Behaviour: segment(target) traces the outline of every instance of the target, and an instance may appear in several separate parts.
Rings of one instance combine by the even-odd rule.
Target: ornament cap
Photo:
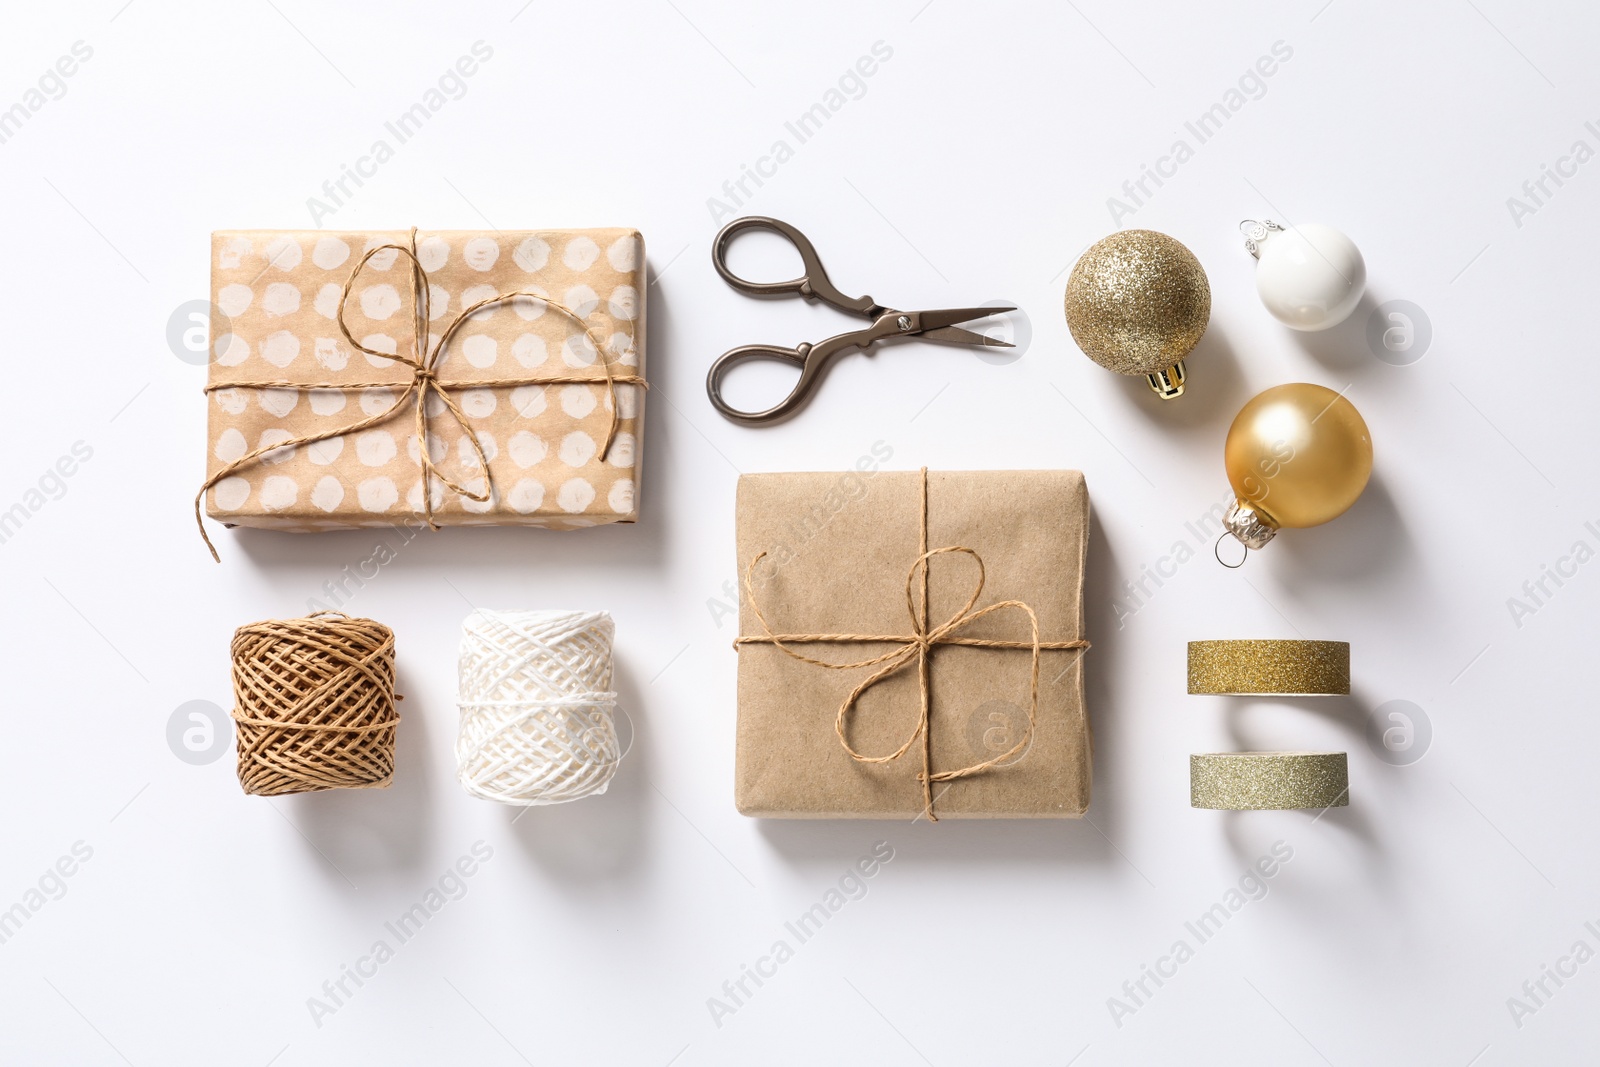
[[[1260,221],[1247,219],[1240,222],[1240,230],[1245,236],[1245,248],[1256,259],[1260,259],[1260,246],[1274,232],[1283,232],[1283,226],[1271,220],[1264,220]]]
[[[1180,359],[1174,364],[1164,370],[1148,374],[1147,378],[1151,389],[1163,400],[1171,400],[1183,395],[1186,379],[1186,369],[1184,361]]]
[[[1278,527],[1257,509],[1237,499],[1223,518],[1225,529],[1249,549],[1258,550],[1265,546],[1278,532]]]

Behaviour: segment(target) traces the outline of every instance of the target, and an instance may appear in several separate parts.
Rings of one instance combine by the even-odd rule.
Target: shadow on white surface
[[[1208,448],[1216,448],[1220,467],[1221,444],[1219,428],[1224,432],[1233,415],[1249,396],[1238,355],[1224,328],[1213,319],[1199,342],[1184,360],[1188,375],[1183,396],[1170,400],[1162,400],[1152,391],[1144,375],[1114,375],[1128,404],[1174,441],[1203,441]]]
[[[408,674],[403,663],[397,667],[396,691],[407,698],[399,704],[401,720],[396,733],[396,757],[393,784],[385,789],[336,789],[287,797],[290,818],[327,864],[313,856],[311,865],[325,871],[328,878],[338,882],[346,877],[360,887],[368,876],[418,871],[429,852],[435,817],[436,799],[430,775],[428,751],[438,741],[430,736],[418,688],[408,683]]]
[[[1260,718],[1257,708],[1274,708],[1280,714],[1288,714],[1281,709],[1294,708],[1293,714],[1302,716],[1308,713],[1320,716],[1349,735],[1349,744],[1360,743],[1364,728],[1364,709],[1357,695],[1326,696],[1257,696],[1249,695],[1229,696],[1216,700],[1234,751],[1261,751],[1276,747],[1251,730],[1247,720]]]
[[[1274,569],[1277,574],[1293,577],[1283,583],[1288,588],[1329,584],[1371,586],[1376,590],[1402,575],[1420,580],[1422,573],[1419,556],[1408,529],[1381,470],[1375,469],[1363,493],[1346,513],[1323,525],[1304,529],[1286,530],[1262,551],[1267,558],[1275,557]],[[1315,593],[1305,599],[1316,599]]]
[[[647,851],[642,835],[644,824],[648,725],[644,717],[643,693],[620,657],[615,664],[619,736],[625,748],[622,760],[605,793],[565,803],[524,809],[505,807],[504,819],[509,825],[510,835],[543,872],[557,878],[581,882],[601,878],[627,879],[641,870]],[[631,745],[623,732],[632,723]]]
[[[1369,286],[1356,307],[1345,320],[1325,330],[1315,331],[1296,331],[1283,326],[1283,332],[1291,337],[1299,347],[1327,369],[1349,377],[1359,377],[1391,369],[1378,360],[1369,349],[1366,337],[1366,322],[1381,302]]]
[[[397,560],[385,566],[435,567],[446,577],[471,577],[476,573],[503,575],[506,567],[525,568],[544,560],[568,569],[625,564],[630,567],[659,564],[665,552],[660,536],[659,506],[646,484],[638,522],[612,524],[581,530],[552,530],[535,527],[444,527],[436,531],[423,529],[396,551]],[[388,527],[303,534],[244,528],[231,530],[232,544],[218,544],[222,553],[236,545],[258,569],[283,577],[286,568],[318,568],[337,581],[341,567],[367,558],[380,538],[393,545],[397,537]]]
[[[1378,888],[1393,883],[1377,828],[1353,789],[1352,804],[1340,807],[1286,811],[1226,811],[1211,813],[1221,817],[1221,834],[1241,869],[1250,868],[1262,853],[1261,843],[1267,826],[1297,849],[1310,845],[1323,826],[1338,831],[1358,847],[1353,851],[1364,859],[1361,872],[1362,880]],[[1313,885],[1307,894],[1320,901],[1323,887]],[[1283,882],[1291,895],[1295,880],[1290,879]]]
[[[1270,825],[1295,846],[1313,839],[1318,827],[1330,827],[1344,835],[1355,848],[1348,850],[1350,858],[1360,857],[1363,878],[1374,887],[1393,883],[1388,851],[1370,812],[1380,801],[1363,788],[1363,774],[1371,765],[1365,737],[1365,715],[1372,702],[1354,685],[1349,696],[1315,696],[1229,697],[1222,709],[1231,751],[1273,751],[1297,748],[1281,742],[1286,733],[1283,720],[1316,716],[1335,727],[1342,736],[1335,745],[1322,740],[1302,746],[1307,749],[1346,751],[1350,767],[1350,794],[1347,806],[1283,811],[1226,811],[1215,813],[1221,817],[1222,834],[1234,858],[1245,868],[1259,856],[1263,829]],[[1264,716],[1271,716],[1270,726],[1263,730]],[[1316,735],[1326,738],[1326,731],[1318,729]]]
[[[862,839],[884,839],[897,849],[915,842],[914,863],[922,866],[948,864],[977,869],[992,863],[1012,867],[1050,868],[1091,864],[1106,866],[1123,862],[1102,835],[1084,819],[942,819],[935,825],[920,817],[914,820],[757,820],[761,835],[779,856],[796,868],[830,869],[851,863],[860,852]]]

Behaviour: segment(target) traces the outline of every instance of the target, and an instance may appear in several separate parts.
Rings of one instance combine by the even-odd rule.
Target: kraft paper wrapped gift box
[[[738,652],[737,807],[748,816],[802,818],[914,818],[932,801],[935,818],[1080,817],[1089,805],[1092,749],[1083,696],[1083,580],[1090,508],[1083,476],[1077,471],[1006,471],[920,472],[751,474],[740,477],[737,499],[737,547],[742,587]],[[1014,604],[983,610],[1004,600],[1025,603],[1037,619],[1040,644],[1036,722],[1028,731],[1033,647],[1028,611]],[[899,759],[867,763],[849,754],[835,728],[841,705],[877,672],[891,671],[864,688],[843,721],[844,739],[863,757],[884,757],[907,745]],[[928,731],[918,731],[922,704],[915,635],[928,634]],[[927,623],[918,626],[908,595],[920,605],[922,572],[912,569],[925,547],[936,552],[929,558]],[[850,669],[829,669],[799,657],[836,664],[887,658]],[[925,744],[933,775],[926,792],[920,778]],[[983,590],[966,610],[979,581],[981,559]],[[938,779],[993,762],[962,777]]]
[[[440,525],[524,525],[570,528],[635,521],[644,390],[645,254],[640,233],[629,228],[574,231],[216,232],[212,239],[213,358],[210,365],[207,514],[225,524],[305,531],[384,525],[427,518]],[[450,332],[443,358],[429,357],[430,384],[417,390],[414,368],[381,353],[416,357],[413,261],[397,248],[383,249],[361,266],[364,254],[387,244],[413,250],[427,281],[427,352]],[[424,395],[430,458],[437,467],[425,507],[416,407],[418,390]],[[461,313],[480,301],[515,292],[536,294],[483,308],[449,330]],[[335,435],[249,458],[251,452],[332,431]],[[470,426],[489,464],[487,481],[465,427]],[[342,302],[348,338],[337,319]]]

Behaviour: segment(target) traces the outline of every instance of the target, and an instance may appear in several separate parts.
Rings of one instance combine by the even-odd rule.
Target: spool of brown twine
[[[271,796],[339,788],[385,788],[392,782],[397,722],[393,632],[381,623],[325,611],[302,619],[260,621],[237,629],[231,645],[239,781],[247,794]]]

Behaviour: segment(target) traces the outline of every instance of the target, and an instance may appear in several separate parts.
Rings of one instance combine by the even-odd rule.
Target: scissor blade
[[[932,331],[970,320],[996,315],[1016,310],[1014,307],[980,307],[976,308],[940,309],[918,312],[919,332],[925,335]]]
[[[953,326],[924,331],[920,336],[924,339],[944,342],[995,347],[1015,347],[1010,343],[957,327]]]

